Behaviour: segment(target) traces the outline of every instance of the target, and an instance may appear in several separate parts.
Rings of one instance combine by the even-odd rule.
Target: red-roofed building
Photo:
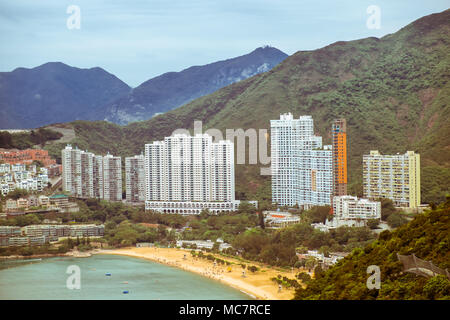
[[[50,157],[47,150],[37,149],[33,149],[19,150],[15,149],[11,150],[7,149],[2,149],[0,152],[0,160],[4,161],[5,163],[14,164],[20,163],[29,164],[36,160],[42,162],[45,167],[56,164],[56,161]]]

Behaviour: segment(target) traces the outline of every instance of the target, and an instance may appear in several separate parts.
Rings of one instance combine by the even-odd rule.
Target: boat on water
[[[123,294],[128,294],[129,292],[130,291],[127,290],[123,291]]]
[[[111,273],[105,273],[105,276],[111,276]]]

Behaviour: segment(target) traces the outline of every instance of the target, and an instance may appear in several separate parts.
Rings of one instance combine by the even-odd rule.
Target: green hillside
[[[443,201],[446,193],[450,193],[450,61],[450,9],[440,13],[424,17],[396,32],[380,39],[370,38],[346,42],[337,42],[315,51],[300,51],[289,57],[272,70],[226,87],[210,95],[203,97],[175,110],[145,121],[122,127],[104,122],[77,121],[72,123],[77,135],[75,142],[82,148],[97,152],[111,151],[123,156],[133,155],[142,151],[144,143],[163,138],[178,128],[192,128],[195,119],[203,121],[203,129],[216,128],[221,130],[239,128],[269,128],[269,119],[277,119],[282,112],[292,112],[295,117],[306,114],[313,116],[317,133],[323,136],[325,144],[330,143],[331,122],[338,117],[345,117],[348,123],[349,187],[351,193],[362,195],[362,155],[374,149],[387,154],[415,150],[421,154],[422,174],[422,203]],[[236,189],[239,197],[249,199],[256,196],[259,200],[270,197],[270,177],[260,177],[258,165],[238,165],[236,171]],[[58,156],[60,145],[54,145],[49,149]]]
[[[436,266],[442,269],[450,269],[450,196],[446,202],[435,210],[418,215],[409,223],[400,227],[393,232],[385,231],[379,235],[379,239],[362,249],[356,249],[348,256],[324,273],[317,275],[317,278],[309,283],[306,289],[301,288],[296,291],[295,299],[333,300],[338,299],[380,299],[387,300],[398,299],[402,300],[413,299],[450,299],[450,280],[444,275],[428,278],[410,273],[404,273],[402,263],[398,261],[397,254],[406,255],[414,254],[419,258],[431,262]],[[375,289],[370,290],[365,286],[369,275],[366,268],[371,265],[376,265],[380,267],[381,277],[381,285],[379,290]]]

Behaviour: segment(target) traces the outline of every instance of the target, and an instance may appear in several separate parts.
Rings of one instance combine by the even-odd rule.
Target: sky
[[[115,75],[132,87],[137,86],[148,79],[169,71],[179,71],[194,65],[202,65],[246,54],[263,45],[273,46],[290,55],[298,51],[316,49],[338,41],[354,40],[371,36],[380,37],[397,31],[420,17],[450,8],[450,0],[343,0],[339,1],[311,0],[106,0],[0,0],[0,71],[11,71],[18,67],[32,68],[47,62],[59,61],[75,67],[83,68],[100,67]],[[74,11],[67,11],[72,4],[79,8],[79,20],[74,19]],[[379,8],[379,20],[374,11],[367,10],[371,5]],[[73,22],[79,21],[79,28],[73,28]]]

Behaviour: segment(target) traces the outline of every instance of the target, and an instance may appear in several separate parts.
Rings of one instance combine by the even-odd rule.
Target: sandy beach
[[[187,271],[194,272],[203,276],[213,279],[240,290],[256,299],[265,300],[291,300],[294,294],[294,289],[283,288],[279,292],[279,285],[269,279],[280,274],[292,279],[296,276],[291,272],[284,272],[262,266],[256,263],[244,263],[248,265],[254,265],[261,269],[253,273],[246,269],[244,278],[242,274],[241,262],[236,259],[229,258],[225,258],[216,254],[214,256],[233,263],[229,272],[227,266],[217,265],[210,261],[205,259],[193,258],[189,250],[185,250],[173,248],[137,248],[133,247],[124,249],[102,250],[95,253],[101,254],[111,254],[122,255],[146,259],[156,262],[179,268]]]

